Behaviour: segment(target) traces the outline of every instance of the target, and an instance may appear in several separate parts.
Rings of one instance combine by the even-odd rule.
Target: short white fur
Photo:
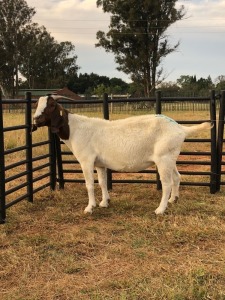
[[[38,106],[33,117],[34,117],[34,121],[35,119],[35,118],[39,117],[44,111],[45,107],[46,109],[47,103],[47,97],[40,97],[38,101]]]

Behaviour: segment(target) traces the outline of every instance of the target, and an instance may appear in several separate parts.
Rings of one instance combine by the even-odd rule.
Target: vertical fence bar
[[[27,181],[28,183],[27,188],[28,200],[29,202],[33,202],[33,173],[32,154],[32,136],[31,132],[32,128],[32,111],[31,96],[31,92],[26,92],[25,96],[25,100],[27,100],[26,104],[25,113],[25,120],[27,128],[26,129],[26,147],[27,145],[26,153],[26,157]]]
[[[156,94],[156,114],[161,114],[162,112],[161,97],[161,91],[157,91]]]
[[[213,125],[213,127],[211,130],[211,167],[210,186],[210,193],[212,194],[216,193],[217,189],[217,159],[216,150],[217,152],[216,145],[217,141],[216,140],[216,122],[216,103],[215,90],[212,90],[211,92],[210,103],[210,118]]]
[[[49,142],[50,140],[49,146],[49,150],[50,172],[50,186],[52,190],[55,190],[56,184],[56,156],[55,139],[55,134],[52,133],[50,127],[48,130]]]
[[[161,91],[157,91],[156,94],[156,114],[161,114],[162,112],[161,97]],[[161,190],[162,188],[162,187],[159,174],[157,171],[156,180],[157,190]]]
[[[65,181],[64,180],[63,165],[62,161],[61,146],[59,137],[56,134],[55,136],[55,140],[54,138],[55,146],[56,160],[57,164],[57,168],[58,176],[57,180],[59,184],[59,189],[64,189],[64,185]]]
[[[109,111],[108,94],[106,93],[104,93],[103,98],[103,113],[104,119],[109,120]],[[109,169],[107,169],[107,188],[111,190],[112,188],[112,171]]]
[[[225,91],[224,89],[221,93],[220,104],[219,114],[218,127],[217,150],[217,191],[219,191],[220,190],[221,180],[222,160],[223,152],[223,144],[224,126],[225,107]]]
[[[2,95],[0,90],[0,224],[6,223],[5,222],[6,215],[5,200],[5,167],[4,148],[4,142],[3,123],[3,114]]]

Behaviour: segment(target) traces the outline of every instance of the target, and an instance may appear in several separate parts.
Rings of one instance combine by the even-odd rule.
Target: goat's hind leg
[[[159,163],[157,165],[160,178],[162,185],[162,196],[161,201],[159,206],[155,211],[156,214],[163,214],[167,207],[169,197],[171,193],[172,187],[172,182],[173,184],[172,177],[172,173],[174,168],[174,164],[171,160],[171,162],[167,159],[165,160],[161,159]]]
[[[96,167],[97,172],[98,176],[98,181],[102,191],[102,200],[99,205],[101,207],[108,207],[110,198],[107,188],[107,177],[106,170],[107,169],[103,168]]]
[[[175,167],[172,174],[172,178],[173,182],[172,186],[172,190],[170,198],[168,201],[168,202],[173,203],[178,201],[179,197],[179,191],[180,181],[180,177],[181,177],[178,171],[176,165]]]

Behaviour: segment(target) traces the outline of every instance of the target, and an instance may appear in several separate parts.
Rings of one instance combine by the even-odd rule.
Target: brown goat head
[[[67,111],[63,109],[61,105],[60,106],[54,98],[54,96],[49,95],[51,96],[40,97],[37,103],[37,106],[36,111],[33,117],[34,121],[34,125],[33,132],[37,127],[47,126],[51,128],[52,133],[56,133],[63,139],[68,139],[69,137],[68,113]]]

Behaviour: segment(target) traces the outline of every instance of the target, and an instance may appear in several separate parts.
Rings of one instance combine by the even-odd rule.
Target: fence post
[[[161,114],[162,110],[161,101],[161,91],[156,91],[156,114]],[[161,190],[162,188],[162,187],[159,174],[157,171],[156,180],[157,190]]]
[[[217,148],[217,187],[217,191],[219,191],[220,190],[221,180],[222,159],[223,151],[223,144],[224,126],[225,107],[225,90],[224,90],[222,91],[221,92],[220,105],[219,114],[218,129]]]
[[[156,114],[161,114],[162,113],[161,100],[161,91],[156,91]]]
[[[52,190],[55,190],[56,184],[56,156],[55,139],[55,134],[52,133],[50,127],[48,130],[49,142],[50,140],[49,146],[49,150],[50,158],[49,156],[50,164],[50,186]]]
[[[109,120],[109,111],[108,94],[106,93],[104,93],[103,98],[103,113],[104,119]],[[112,188],[112,171],[109,169],[107,169],[107,188],[111,190]]]
[[[210,186],[210,193],[212,194],[216,193],[217,189],[217,155],[216,142],[217,144],[216,137],[216,103],[215,90],[212,90],[211,92],[210,103],[210,118],[213,125],[213,127],[211,130],[211,167]]]
[[[62,160],[61,147],[60,140],[58,136],[56,135],[54,135],[55,151],[56,158],[57,164],[58,177],[57,181],[59,182],[59,189],[64,189],[64,185],[65,181],[64,182],[63,165]]]
[[[2,97],[1,90],[0,93],[0,224],[6,223],[5,222],[6,215],[5,198],[5,168],[4,149],[4,143],[3,124],[3,114]]]
[[[27,145],[26,154],[26,159],[27,177],[27,181],[28,183],[27,188],[28,200],[29,202],[33,202],[33,173],[32,154],[32,136],[31,132],[32,128],[32,113],[31,96],[31,92],[26,92],[25,97],[26,101],[25,117],[26,127],[27,125],[26,132],[26,147]]]

